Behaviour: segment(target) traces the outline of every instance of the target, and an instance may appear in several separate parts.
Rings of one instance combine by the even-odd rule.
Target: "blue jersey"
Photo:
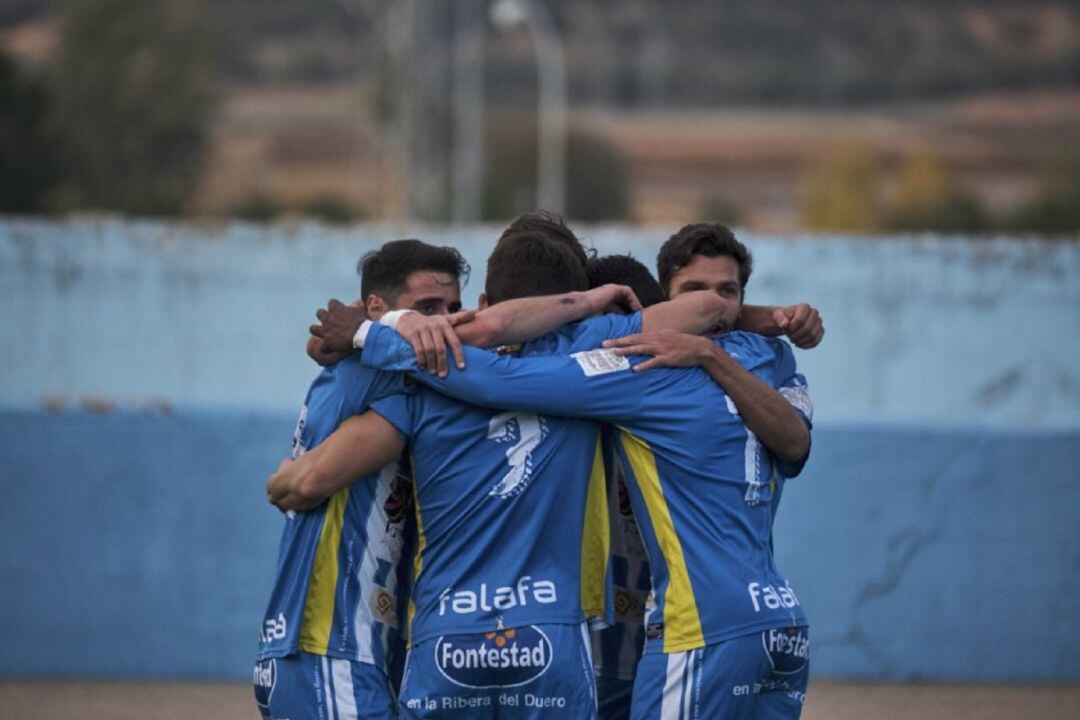
[[[385,670],[390,646],[399,627],[400,601],[398,588],[404,563],[400,563],[411,494],[408,481],[396,463],[339,491],[314,511],[288,512],[279,550],[276,578],[263,623],[258,659],[283,657],[299,651],[373,664]],[[362,367],[358,356],[352,356],[323,370],[312,383],[296,426],[293,443],[293,458],[326,439],[344,420],[370,408],[397,426],[408,413],[402,378]]]
[[[646,616],[646,652],[678,652],[776,627],[807,624],[797,596],[774,564],[771,540],[775,496],[785,478],[797,472],[802,462],[784,466],[776,462],[746,427],[729,396],[702,369],[661,368],[642,373],[631,372],[633,361],[602,350],[536,358],[495,357],[467,350],[467,371],[452,369],[447,379],[424,377],[424,382],[446,393],[486,406],[511,406],[542,413],[573,415],[611,421],[620,428],[617,452],[630,479],[631,498],[648,555],[653,583],[651,606]],[[717,339],[717,343],[749,371],[784,394],[810,425],[810,404],[803,377],[796,372],[792,351],[783,341],[735,331]],[[383,356],[382,366],[409,369],[413,350],[388,329],[367,339],[372,353]],[[604,320],[609,338],[635,333],[641,324],[632,316],[616,321]]]
[[[593,422],[514,411],[498,412],[460,402],[425,388],[409,398],[411,424],[400,428],[409,440],[417,517],[418,541],[409,609],[412,645],[443,635],[482,632],[540,624],[575,624],[604,614],[608,545],[606,497],[599,425]],[[526,356],[595,345],[597,336],[567,331],[523,346],[519,352]],[[364,346],[363,361],[370,367],[396,369],[395,360],[376,344]],[[375,325],[368,338],[386,333],[399,340],[394,331]],[[501,357],[495,352],[472,350],[492,359]]]

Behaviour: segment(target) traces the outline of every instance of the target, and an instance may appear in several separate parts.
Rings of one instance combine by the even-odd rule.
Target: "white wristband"
[[[360,325],[353,337],[353,346],[357,349],[362,350],[367,336],[371,329],[373,322],[370,320],[365,319]]]
[[[386,312],[379,320],[379,324],[389,327],[396,330],[397,325],[399,321],[404,315],[418,312],[410,309],[400,309]]]

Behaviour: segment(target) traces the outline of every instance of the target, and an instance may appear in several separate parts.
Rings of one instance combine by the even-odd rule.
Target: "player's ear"
[[[481,292],[478,299],[478,309],[481,310],[488,308],[488,303],[486,293]]]
[[[391,309],[380,296],[374,293],[370,293],[364,303],[365,312],[367,316],[374,319],[380,317]]]

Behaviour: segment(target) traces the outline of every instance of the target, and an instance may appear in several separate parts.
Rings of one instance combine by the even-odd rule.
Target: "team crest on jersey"
[[[436,664],[441,674],[456,685],[469,688],[517,687],[530,683],[544,674],[553,661],[553,647],[547,636],[534,625],[479,634],[443,636],[435,644]]]
[[[495,485],[488,495],[500,498],[512,497],[524,492],[533,479],[533,452],[548,434],[547,422],[539,415],[516,412],[505,412],[496,415],[490,419],[487,438],[498,443],[507,444],[506,455],[510,469]]]

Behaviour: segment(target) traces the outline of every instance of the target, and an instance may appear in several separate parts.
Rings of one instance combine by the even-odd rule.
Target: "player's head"
[[[610,255],[590,259],[586,267],[590,289],[611,283],[629,286],[634,292],[644,308],[662,302],[665,298],[662,288],[645,265],[628,254],[626,255]]]
[[[500,243],[508,237],[524,231],[530,231],[538,233],[550,240],[564,244],[569,248],[584,266],[590,258],[590,254],[560,216],[546,211],[534,211],[523,214],[516,219],[504,230],[496,244]]]
[[[735,238],[731,230],[720,223],[699,223],[684,226],[661,247],[657,261],[660,284],[670,299],[684,293],[703,290],[713,291],[729,302],[730,306],[721,319],[719,330],[732,328],[741,309],[745,288],[752,270],[752,257],[747,248]]]
[[[529,230],[521,230],[502,237],[489,258],[484,292],[479,299],[482,307],[513,299],[588,290],[588,280],[584,266],[574,252],[563,243],[553,241],[540,232]]]
[[[388,242],[379,249],[365,254],[358,262],[357,269],[361,277],[361,298],[368,316],[376,320],[390,309],[412,309],[426,315],[453,313],[461,308],[460,283],[463,277],[467,279],[470,267],[458,251],[450,247],[430,245],[414,238]]]

